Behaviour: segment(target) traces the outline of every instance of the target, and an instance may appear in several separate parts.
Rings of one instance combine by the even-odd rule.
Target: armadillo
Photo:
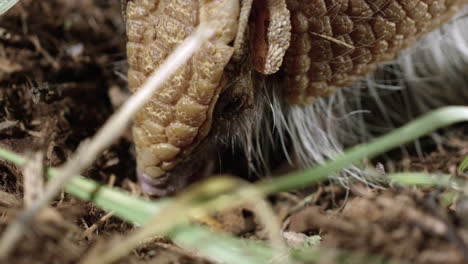
[[[289,153],[297,151],[295,160],[304,160],[303,164],[324,159],[299,151],[320,148],[336,149],[332,139],[325,140],[329,146],[320,145],[323,137],[323,130],[314,130],[314,127],[327,127],[327,118],[317,118],[316,113],[322,111],[325,117],[330,105],[342,105],[350,100],[341,90],[349,89],[382,64],[393,59],[402,50],[416,42],[419,38],[450,20],[464,6],[465,0],[207,0],[127,0],[125,4],[124,13],[127,29],[128,84],[131,91],[136,91],[144,81],[187,36],[202,22],[216,21],[218,30],[170,80],[135,117],[132,130],[136,151],[138,177],[144,190],[151,195],[164,196],[180,190],[194,174],[209,173],[210,162],[220,145],[235,146],[239,138],[248,153],[259,151],[257,159],[266,160],[265,148],[257,145],[275,144],[286,153],[286,159],[293,160]],[[292,147],[287,146],[285,138],[298,136],[301,140],[293,140]],[[279,115],[275,112],[288,112]]]

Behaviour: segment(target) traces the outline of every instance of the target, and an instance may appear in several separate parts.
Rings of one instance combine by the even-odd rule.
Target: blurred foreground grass
[[[193,186],[175,198],[151,201],[140,197],[135,197],[124,191],[106,186],[78,175],[66,187],[67,192],[81,199],[92,202],[97,206],[105,210],[113,212],[115,216],[134,224],[143,226],[136,232],[140,234],[137,241],[127,241],[128,250],[137,247],[141,239],[149,238],[155,235],[168,235],[179,245],[196,250],[211,259],[228,263],[264,263],[271,262],[274,255],[274,250],[264,242],[242,240],[232,236],[217,233],[200,226],[189,223],[188,218],[196,215],[207,214],[215,210],[235,205],[245,199],[260,199],[274,193],[305,187],[324,181],[332,174],[340,170],[367,158],[371,158],[429,133],[439,128],[459,122],[468,121],[468,107],[446,107],[429,113],[388,134],[376,139],[369,143],[360,145],[353,148],[320,166],[299,172],[295,172],[271,179],[262,181],[253,185],[249,185],[233,177],[216,177]],[[441,185],[447,187],[453,186],[461,182],[455,182],[449,175],[435,176],[421,173],[392,174],[388,178],[401,184],[422,185]],[[308,261],[319,260],[321,255],[328,249],[316,248],[294,249],[287,252],[293,259]],[[0,157],[21,166],[26,163],[26,159],[19,155],[0,148]],[[252,189],[259,197],[238,197],[247,189]],[[47,171],[48,177],[54,177],[56,170],[52,168]],[[379,263],[378,259],[369,257],[372,263]],[[118,252],[118,255],[124,255],[128,252]],[[361,263],[367,262],[362,258]]]

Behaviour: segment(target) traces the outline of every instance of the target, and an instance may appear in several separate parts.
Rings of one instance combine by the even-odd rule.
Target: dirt
[[[23,0],[0,19],[0,147],[28,155],[35,151],[44,152],[44,165],[52,167],[62,164],[85,138],[92,136],[128,95],[125,77],[125,33],[118,0],[46,1]],[[466,263],[468,259],[468,230],[463,216],[467,214],[463,200],[447,199],[449,192],[442,188],[416,188],[393,185],[385,189],[374,189],[357,183],[348,188],[326,184],[318,186],[313,193],[294,192],[275,195],[270,200],[288,242],[301,243],[315,235],[321,236],[321,246],[419,263]],[[133,227],[88,203],[63,193],[39,216],[11,255],[9,263],[76,263],[99,244],[129,233]],[[411,154],[404,156],[394,155],[392,159],[377,159],[370,163],[384,167],[385,172],[412,170],[416,171],[441,172],[467,177],[456,171],[456,167],[468,153],[468,129],[463,126],[454,126],[444,133],[441,145],[424,147],[422,155]],[[114,144],[84,175],[100,182],[107,183],[137,194],[142,193],[136,183],[134,159],[130,134],[127,132],[124,137]],[[0,161],[0,230],[4,229],[24,206],[23,195],[24,183],[22,169],[8,162]],[[169,240],[161,239],[132,252],[122,263],[207,263],[208,261],[174,245]],[[248,239],[266,239],[265,232],[258,220],[255,210],[247,206],[217,213],[213,216],[222,231]],[[305,196],[311,199],[303,203]]]

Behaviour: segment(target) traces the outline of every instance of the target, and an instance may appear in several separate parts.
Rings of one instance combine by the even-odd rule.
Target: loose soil
[[[109,116],[127,97],[125,74],[125,33],[118,0],[44,1],[23,0],[0,19],[0,147],[30,156],[36,151],[44,152],[44,165],[51,167],[63,164],[82,140],[93,135]],[[456,202],[447,198],[447,190],[440,188],[415,188],[396,186],[384,189],[373,189],[356,182],[347,189],[341,186],[320,185],[312,192],[282,193],[271,197],[270,201],[283,227],[285,238],[292,245],[306,241],[310,236],[321,235],[323,247],[348,250],[354,254],[375,255],[418,263],[468,263],[468,249],[467,208],[464,198]],[[124,236],[134,228],[88,203],[63,193],[35,221],[12,254],[9,263],[76,263],[99,244]],[[423,148],[423,155],[391,155],[393,159],[383,158],[370,162],[388,170],[382,173],[407,170],[450,173],[459,177],[468,177],[456,171],[456,167],[468,153],[468,128],[456,125],[444,133],[440,144]],[[134,172],[135,167],[130,133],[127,134],[102,155],[84,175],[100,182],[116,186],[136,194],[141,194]],[[24,184],[22,169],[8,162],[0,161],[0,231],[4,229],[24,206],[23,192]],[[165,239],[159,239],[134,251],[121,263],[211,263],[196,254],[178,247]],[[246,206],[218,213],[214,216],[223,231],[248,239],[266,239],[265,233],[258,221],[254,210]],[[300,203],[307,195],[310,199],[305,203]]]

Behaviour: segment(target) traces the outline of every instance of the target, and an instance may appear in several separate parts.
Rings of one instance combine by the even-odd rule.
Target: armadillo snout
[[[169,177],[170,176],[166,175],[162,177],[158,177],[156,178],[149,175],[139,169],[137,169],[137,177],[141,187],[143,191],[149,195],[154,196],[161,197],[166,196],[172,193],[173,191],[170,187],[168,183]]]

